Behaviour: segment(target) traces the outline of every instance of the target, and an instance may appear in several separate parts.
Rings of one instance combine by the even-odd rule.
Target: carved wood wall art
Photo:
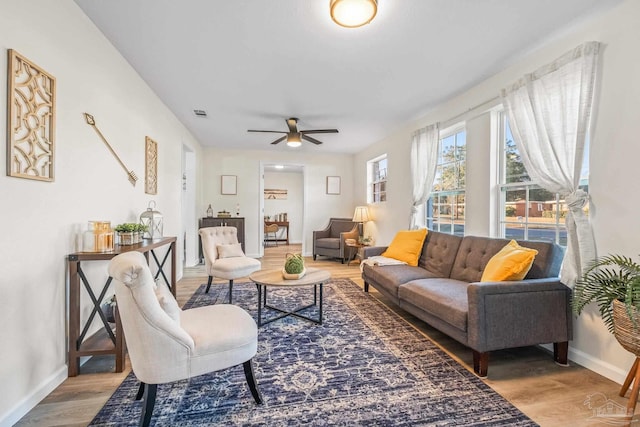
[[[93,128],[119,163],[127,174],[129,180],[134,187],[138,178],[134,171],[128,169],[114,150],[101,132],[97,127],[93,116],[87,113],[84,113],[85,119],[87,123]]]
[[[149,137],[147,135],[145,142],[145,193],[154,195],[157,194],[157,143]]]
[[[7,176],[46,181],[54,181],[55,124],[55,78],[14,50],[8,49],[8,83],[7,134]]]

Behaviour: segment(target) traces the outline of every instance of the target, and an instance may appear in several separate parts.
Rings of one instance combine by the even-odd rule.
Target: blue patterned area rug
[[[290,316],[261,327],[254,369],[265,404],[256,406],[247,387],[242,366],[169,384],[159,385],[152,426],[323,426],[330,425],[353,426],[536,426],[531,420],[388,308],[347,279],[334,279],[324,287],[324,324],[318,325]],[[131,373],[118,388],[93,420],[91,426],[135,426],[139,420],[142,401],[133,401],[139,384]],[[298,306],[311,300],[311,288],[273,290],[269,292],[269,304]],[[253,283],[234,284],[233,301],[255,317],[257,313],[257,289]],[[196,291],[184,308],[227,302],[228,285],[214,285],[209,294],[204,294],[204,285]],[[311,307],[305,315],[317,316],[317,308]]]

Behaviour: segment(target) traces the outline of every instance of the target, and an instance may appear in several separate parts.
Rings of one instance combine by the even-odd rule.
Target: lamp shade
[[[377,0],[330,0],[330,13],[332,18],[338,25],[349,28],[356,28],[371,22],[377,13]]]
[[[366,206],[357,206],[354,213],[353,220],[355,222],[359,222],[361,223],[366,222],[371,220],[369,214],[368,207]]]

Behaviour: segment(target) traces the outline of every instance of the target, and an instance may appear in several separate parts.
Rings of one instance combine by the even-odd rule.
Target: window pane
[[[505,238],[510,239],[523,240],[525,233],[525,227],[520,223],[507,222],[509,223],[505,223]]]
[[[527,173],[518,150],[517,149],[507,120],[505,118],[505,139],[504,143],[505,159],[504,165],[505,169],[504,174],[505,183],[523,182],[530,181],[530,179]]]
[[[528,232],[528,240],[544,241],[551,242],[556,242],[556,226],[544,226],[537,224],[530,224]],[[566,245],[566,229],[562,228],[565,235],[565,241],[564,245]]]

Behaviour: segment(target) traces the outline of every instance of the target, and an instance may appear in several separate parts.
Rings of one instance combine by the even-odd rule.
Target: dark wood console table
[[[131,245],[115,245],[114,251],[106,253],[80,252],[67,255],[67,264],[69,275],[69,325],[68,358],[68,373],[69,377],[76,376],[80,373],[79,359],[83,356],[104,355],[114,354],[116,363],[115,372],[122,372],[124,368],[125,354],[125,345],[121,322],[117,310],[115,310],[115,331],[113,331],[100,307],[113,278],[109,276],[98,296],[93,291],[81,267],[81,262],[98,261],[107,261],[119,254],[132,251],[142,252],[149,263],[149,254],[151,254],[158,269],[155,275],[154,280],[161,276],[175,297],[176,293],[176,237],[164,237],[159,239],[151,240],[144,239],[142,243]],[[80,308],[81,282],[93,303],[91,314],[81,329]],[[88,338],[86,335],[97,313],[104,327]],[[165,245],[170,245],[160,262],[154,250]],[[171,271],[169,279],[162,268],[171,254]]]
[[[280,227],[285,228],[286,235],[286,239],[265,239],[265,241],[282,241],[286,242],[287,245],[289,245],[289,222],[287,221],[265,221],[265,226],[266,226],[274,224],[278,225]]]

